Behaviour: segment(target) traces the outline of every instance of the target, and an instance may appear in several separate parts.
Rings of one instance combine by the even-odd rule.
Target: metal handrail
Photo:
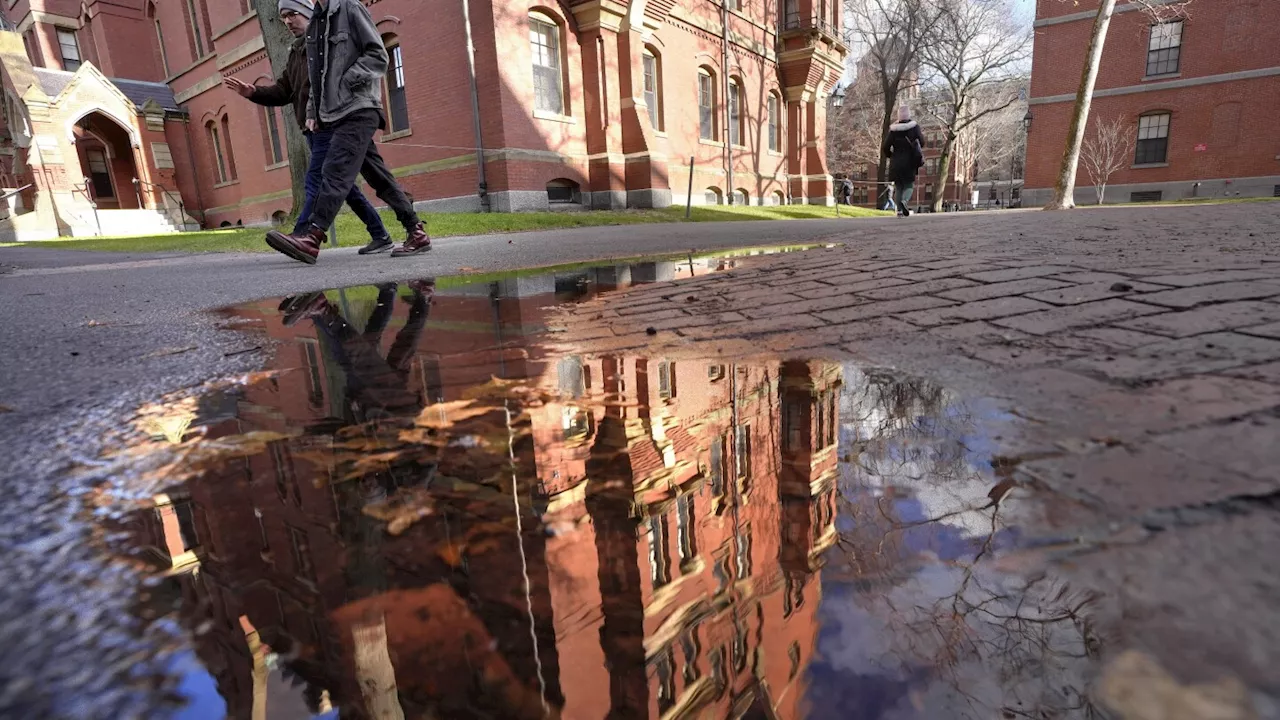
[[[72,186],[73,192],[79,192],[83,194],[93,210],[97,232],[97,236],[101,236],[102,232],[100,220],[98,213],[98,206],[92,192],[92,179],[87,177],[83,179],[83,187]]]
[[[140,207],[142,204],[140,194],[140,190],[141,186],[145,186],[150,189],[156,189],[160,191],[170,198],[176,201],[179,211],[179,226],[186,226],[186,220],[185,205],[180,194],[176,195],[171,191],[162,185],[149,182],[136,177],[132,179],[135,189],[135,193],[138,197]]]

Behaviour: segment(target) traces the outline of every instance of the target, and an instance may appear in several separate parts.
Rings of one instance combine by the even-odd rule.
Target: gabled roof
[[[186,112],[177,102],[172,90],[168,85],[161,83],[115,78],[106,78],[139,109],[150,99],[167,111],[176,112]],[[34,67],[33,71],[43,91],[51,98],[56,98],[70,83],[75,73],[38,67]]]

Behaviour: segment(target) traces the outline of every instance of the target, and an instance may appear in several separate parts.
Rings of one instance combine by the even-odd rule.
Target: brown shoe
[[[266,241],[269,246],[281,253],[291,258],[307,264],[315,264],[321,246],[326,240],[325,232],[318,227],[312,225],[306,233],[299,235],[287,235],[279,231],[271,231],[266,236]]]
[[[392,250],[392,257],[404,257],[430,251],[432,249],[431,241],[423,223],[419,222],[409,231],[405,241],[402,245]]]

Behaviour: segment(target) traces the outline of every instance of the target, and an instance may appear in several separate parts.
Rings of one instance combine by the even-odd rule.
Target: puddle
[[[114,494],[139,502],[124,523],[125,534],[162,580],[147,590],[149,608],[188,630],[195,653],[177,658],[186,718],[947,718],[1097,717],[1085,693],[1099,645],[1088,623],[1093,599],[1046,577],[1025,578],[1017,549],[1045,512],[1029,491],[1003,492],[991,432],[1015,420],[928,382],[847,363],[790,360],[741,364],[637,355],[549,356],[537,343],[551,307],[618,286],[719,270],[734,258],[691,258],[681,262],[625,264],[529,275],[364,287],[251,304],[231,312],[280,343],[265,372],[207,395],[145,408],[137,422],[152,438],[129,449],[135,472]]]

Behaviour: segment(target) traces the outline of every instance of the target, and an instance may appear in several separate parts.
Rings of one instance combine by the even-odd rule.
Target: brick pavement
[[[935,237],[939,223],[904,221],[902,237],[843,237],[839,247],[760,259],[726,273],[673,283],[642,286],[564,311],[554,343],[567,352],[598,354],[642,348],[654,356],[734,359],[765,355],[848,358],[903,368],[1000,401],[1018,421],[1001,442],[1023,485],[1066,495],[1090,507],[1105,538],[1079,551],[1088,557],[1063,566],[1103,592],[1121,596],[1113,629],[1139,646],[1200,648],[1171,661],[1174,671],[1205,679],[1224,669],[1256,687],[1280,693],[1273,670],[1280,657],[1280,581],[1258,572],[1275,561],[1238,552],[1249,544],[1229,535],[1247,527],[1260,540],[1280,535],[1280,303],[1280,205],[1206,210],[1199,235],[1152,215],[1098,210],[1094,216],[1026,214],[1026,229],[999,246],[989,237]],[[1220,593],[1211,609],[1193,607],[1203,590],[1167,591],[1174,577],[1190,588],[1200,581],[1187,568],[1214,567]],[[1146,586],[1130,586],[1121,558],[1141,558]],[[1155,536],[1172,531],[1197,539],[1195,558],[1186,558],[1186,540],[1155,543]]]

